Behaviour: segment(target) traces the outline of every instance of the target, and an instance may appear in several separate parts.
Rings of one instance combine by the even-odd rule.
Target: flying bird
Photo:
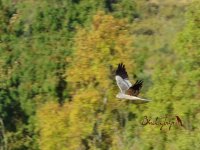
[[[128,74],[126,70],[125,65],[123,63],[119,63],[121,64],[118,64],[118,69],[117,67],[115,78],[118,86],[120,90],[120,91],[116,96],[117,98],[122,99],[126,99],[131,100],[135,103],[143,103],[151,101],[149,100],[137,97],[139,95],[140,91],[141,87],[142,89],[143,81],[141,80],[137,80],[133,85],[128,79]]]

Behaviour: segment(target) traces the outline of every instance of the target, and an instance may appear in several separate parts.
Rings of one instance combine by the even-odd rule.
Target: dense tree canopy
[[[0,149],[7,150],[63,150],[87,149],[102,150],[111,149],[115,150],[150,149],[199,149],[200,113],[200,96],[199,92],[200,86],[200,21],[200,2],[182,0],[178,1],[142,0],[94,0],[32,0],[28,1],[24,0],[0,0]],[[116,66],[121,62],[125,64],[131,81],[138,79],[145,80],[140,97],[147,97],[153,101],[143,105],[135,105],[129,102],[121,101],[114,96],[119,92],[114,78]],[[140,122],[147,116],[153,118],[165,116],[165,115],[181,117],[184,126],[172,126],[170,130],[165,125],[161,131],[159,126],[148,125],[144,126]]]

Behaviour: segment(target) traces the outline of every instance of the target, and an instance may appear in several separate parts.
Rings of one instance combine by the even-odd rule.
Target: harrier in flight
[[[128,75],[126,71],[125,65],[123,63],[119,63],[121,64],[118,64],[118,67],[116,71],[116,75],[115,78],[118,86],[120,90],[120,91],[117,95],[116,97],[122,99],[126,99],[131,100],[135,103],[143,103],[151,101],[149,100],[137,97],[139,94],[141,87],[142,89],[143,82],[142,80],[138,80],[134,83],[136,84],[131,84],[131,83],[128,79]]]

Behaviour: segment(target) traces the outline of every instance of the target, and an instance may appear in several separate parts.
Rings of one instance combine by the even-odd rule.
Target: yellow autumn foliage
[[[49,102],[47,103],[38,109],[37,113],[38,125],[39,128],[38,129],[40,134],[40,138],[38,142],[40,147],[40,149],[44,150],[57,149],[63,150],[67,150],[67,140],[68,136],[67,131],[68,123],[68,119],[67,117],[69,113],[68,105],[61,106],[55,102]]]
[[[119,141],[121,140],[119,136],[121,132],[120,125],[120,110],[126,109],[126,103],[118,101],[115,97],[118,91],[115,81],[115,70],[118,63],[122,62],[126,64],[127,70],[134,71],[134,63],[131,58],[134,51],[132,45],[133,37],[129,32],[129,28],[125,20],[117,19],[110,15],[106,15],[102,11],[93,17],[92,27],[88,28],[79,28],[74,41],[74,51],[73,58],[66,60],[71,60],[69,66],[66,70],[67,81],[71,96],[71,100],[67,102],[61,107],[56,104],[48,104],[38,112],[41,131],[40,140],[40,146],[42,150],[63,149],[71,150],[82,149],[89,147],[92,149],[97,149],[101,147],[105,149],[112,144],[113,148],[118,147]],[[48,111],[48,115],[44,113]],[[53,138],[55,142],[51,142]]]

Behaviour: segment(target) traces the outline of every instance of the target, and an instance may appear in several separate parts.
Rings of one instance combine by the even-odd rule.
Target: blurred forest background
[[[130,150],[200,150],[200,1],[183,0],[62,0],[0,0],[0,150]],[[148,104],[136,105],[119,100],[114,96],[119,92],[114,78],[116,66],[121,62],[125,63],[131,81],[138,79],[144,80],[144,86],[139,96],[153,100]],[[170,131],[153,126],[142,126],[141,122],[145,115],[153,118],[167,115],[177,115],[183,120],[184,128],[179,126],[172,127]]]

